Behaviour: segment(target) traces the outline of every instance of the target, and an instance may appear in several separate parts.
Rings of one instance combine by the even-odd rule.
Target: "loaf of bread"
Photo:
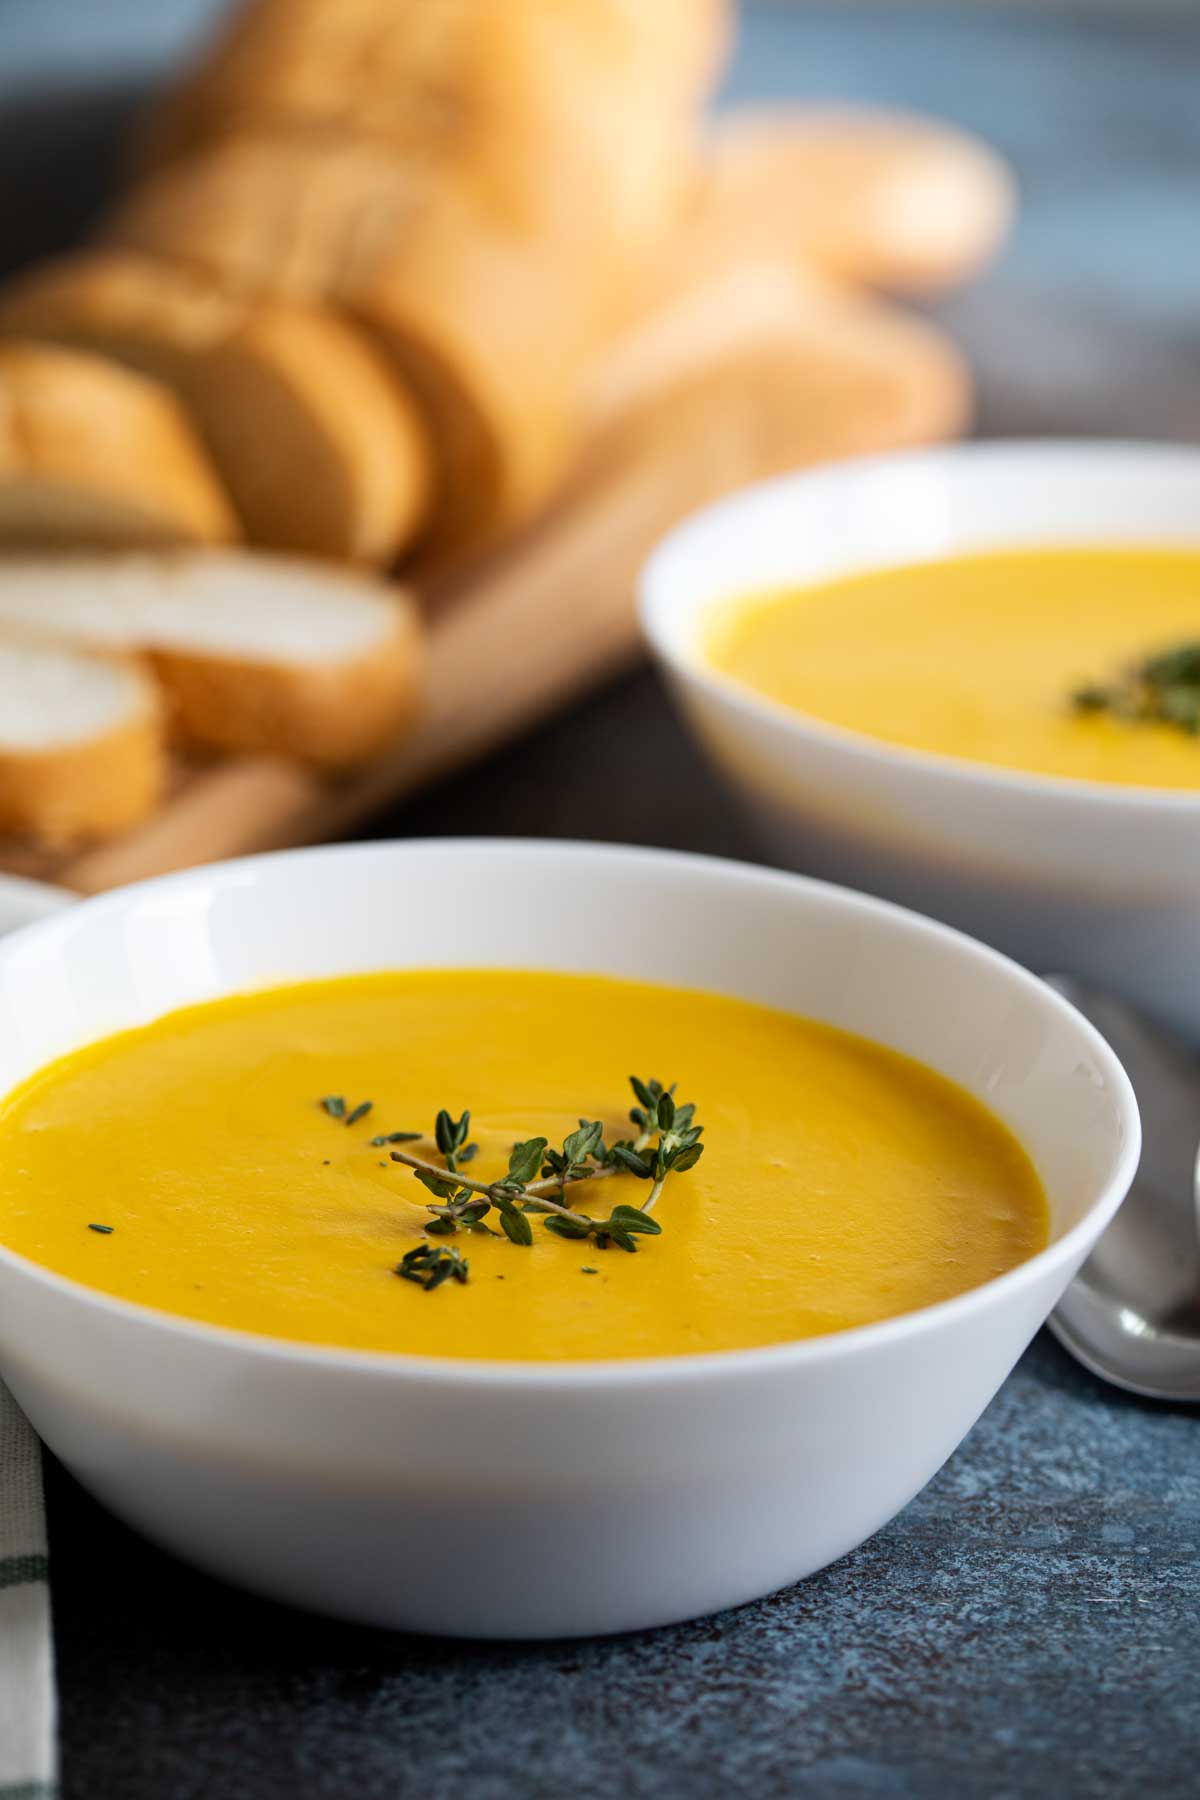
[[[163,788],[166,768],[160,705],[154,684],[134,662],[4,629],[0,631],[0,834],[34,834],[45,843],[60,844],[112,835],[139,822],[157,803]]]
[[[114,548],[219,543],[239,535],[230,503],[186,416],[166,387],[97,357],[33,343],[0,343],[0,547],[85,546]]]
[[[781,110],[751,109],[727,116],[713,136],[700,199],[704,229],[734,249],[769,248],[847,282],[921,294],[948,288],[972,276],[1000,247],[1015,212],[1015,185],[1004,162],[976,138],[941,123],[904,114],[854,108]]]
[[[728,31],[729,0],[522,0],[409,0],[384,8],[375,0],[254,0],[159,113],[153,167],[107,222],[110,243],[193,268],[235,294],[344,304],[373,335],[424,405],[441,467],[431,539],[439,549],[476,544],[528,516],[562,478],[579,433],[577,398],[586,364],[630,306],[648,261],[686,216],[694,179],[700,106]]]
[[[332,768],[363,759],[400,734],[418,710],[422,676],[422,635],[415,608],[403,589],[313,562],[263,555],[209,553],[160,556],[16,559],[0,563],[0,631],[32,632],[105,653],[143,656],[162,684],[177,737],[188,747],[241,752],[276,752]]]
[[[167,383],[191,414],[251,542],[270,548],[380,565],[393,561],[422,523],[431,481],[429,438],[410,397],[358,332],[326,310],[288,302],[243,303],[182,266],[116,251],[72,255],[33,271],[0,295],[0,332],[33,336],[104,355]]]
[[[387,151],[355,142],[336,147],[259,137],[233,139],[158,173],[132,194],[109,223],[110,242],[190,269],[241,297],[261,293],[312,305],[334,299],[345,306],[416,397],[433,443],[435,486],[431,534],[440,546],[475,545],[534,511],[564,474],[579,433],[576,396],[582,367],[595,347],[612,284],[586,280],[586,267],[559,233],[514,217],[494,185],[444,178],[436,207],[423,204],[404,166]]]
[[[133,192],[109,223],[110,242],[191,269],[239,296],[264,295],[313,305],[336,299],[345,305],[417,400],[432,441],[435,478],[431,534],[440,546],[476,544],[533,512],[563,475],[577,437],[575,395],[580,364],[596,335],[591,300],[581,303],[579,267],[552,234],[522,229],[473,186],[445,178],[436,207],[425,207],[405,166],[388,150],[353,142],[330,148],[323,143],[250,137],[227,140],[189,160],[162,170]]]
[[[378,247],[401,247],[396,202],[376,193],[377,182],[389,191],[388,162],[399,172],[399,212],[437,213],[445,187],[465,183],[485,198],[498,223],[531,233],[566,232],[564,250],[577,236],[592,275],[611,280],[621,265],[653,248],[680,215],[693,179],[699,111],[728,33],[729,0],[658,0],[650,7],[623,0],[378,0],[252,0],[155,114],[149,171],[173,162],[189,172],[137,186],[113,227],[123,240],[165,254],[198,221],[202,243],[187,253],[244,265],[237,190],[278,179],[272,157],[291,148],[310,166],[319,191],[298,197],[322,239],[337,191],[360,252],[363,218],[393,215],[384,233],[373,226],[364,235]],[[338,287],[353,287],[365,270],[357,253],[353,264],[332,270]],[[281,280],[296,280],[294,261],[285,254]],[[249,154],[224,152],[245,139],[257,147]],[[271,209],[252,203],[259,222]]]

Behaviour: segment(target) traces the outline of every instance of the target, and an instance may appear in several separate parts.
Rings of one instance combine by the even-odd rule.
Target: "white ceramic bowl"
[[[1025,774],[894,747],[799,714],[750,691],[706,664],[698,647],[702,618],[714,601],[739,593],[1000,546],[1139,541],[1200,545],[1200,450],[1136,445],[980,443],[844,463],[757,486],[701,513],[672,533],[648,564],[642,590],[643,626],[685,716],[757,816],[773,849],[786,864],[894,899],[966,929],[1040,971],[1061,970],[1109,985],[1194,1036],[1200,1035],[1200,789],[1193,793],[1133,789]]]
[[[967,939],[889,906],[784,874],[706,859],[615,848],[457,841],[306,851],[185,873],[86,902],[0,946],[0,1092],[57,1054],[184,1004],[286,979],[401,966],[498,965],[593,971],[707,988],[796,1010],[890,1044],[957,1079],[1010,1123],[1034,1157],[1053,1202],[1053,1244],[1016,1270],[961,1297],[883,1324],[780,1347],[670,1359],[547,1366],[468,1362],[321,1350],[199,1325],[106,1297],[0,1250],[0,1371],[49,1445],[99,1499],[160,1543],[231,1581],[333,1615],[429,1632],[512,1637],[606,1632],[655,1625],[745,1601],[817,1569],[876,1531],[920,1489],[969,1430],[1125,1195],[1139,1152],[1134,1095],[1111,1051],[1078,1014],[1024,971]]]

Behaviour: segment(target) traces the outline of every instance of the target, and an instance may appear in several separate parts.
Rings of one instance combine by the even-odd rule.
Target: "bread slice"
[[[247,304],[222,293],[208,277],[130,253],[97,251],[67,257],[20,278],[0,297],[0,329],[108,356],[171,385],[197,425],[251,542],[273,549],[383,565],[395,559],[421,524],[430,484],[430,449],[412,400],[358,332],[328,311],[286,302]]]
[[[998,250],[1015,212],[1015,183],[1004,161],[973,136],[916,116],[869,109],[750,109],[728,115],[713,136],[702,204],[708,227],[747,248],[754,245],[804,261],[837,278],[903,292],[926,293],[948,288],[970,277]]]
[[[236,521],[220,483],[178,403],[162,385],[95,357],[34,343],[0,343],[0,545],[6,547],[152,547],[223,542],[237,537]]]
[[[360,761],[399,735],[416,712],[421,681],[422,637],[415,609],[402,589],[313,562],[262,555],[208,553],[99,559],[20,559],[0,564],[0,629],[34,630],[112,653],[144,653],[163,685],[180,739],[193,747],[241,752],[276,752],[331,767]]]
[[[156,685],[136,663],[6,630],[0,632],[0,833],[34,835],[47,844],[58,844],[111,836],[139,822],[152,810],[162,791],[166,771],[161,711]]]
[[[351,304],[353,311],[418,395],[435,447],[439,480],[426,541],[435,551],[473,549],[528,518],[561,480],[573,454],[579,431],[577,392],[594,334],[575,306],[577,275],[553,241],[536,241],[494,222],[473,193],[445,194],[436,214],[404,242]]]

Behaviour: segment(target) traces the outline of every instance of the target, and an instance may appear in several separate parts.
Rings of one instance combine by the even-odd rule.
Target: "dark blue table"
[[[823,1795],[958,1800],[965,1796],[1191,1794],[1200,1787],[1200,1440],[1195,1419],[1104,1391],[1045,1338],[1035,1345],[959,1453],[900,1520],[834,1569],[768,1601],[690,1626],[608,1642],[509,1648],[445,1645],[335,1627],[232,1594],[151,1550],[103,1514],[59,1469],[49,1470],[66,1800],[383,1800],[414,1793],[446,1800]],[[730,88],[736,96],[838,95],[924,107],[983,131],[1015,160],[1026,192],[1021,232],[987,280],[938,309],[971,350],[982,377],[982,430],[1200,438],[1200,20],[1192,7],[1167,18],[1142,3],[1136,25],[1086,9],[859,6],[755,9]],[[758,848],[677,730],[651,676],[640,676],[385,822],[380,831],[587,834],[753,856]],[[124,101],[112,84],[144,80],[206,10],[206,0],[85,5],[84,0],[0,0],[0,158],[8,262],[63,240],[101,194]],[[38,97],[55,81],[70,97]]]

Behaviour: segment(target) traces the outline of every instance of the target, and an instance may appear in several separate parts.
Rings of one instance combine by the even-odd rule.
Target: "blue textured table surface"
[[[1105,1390],[1041,1338],[949,1465],[891,1528],[823,1575],[754,1606],[686,1627],[606,1642],[507,1648],[437,1644],[335,1627],[232,1594],[142,1545],[52,1468],[51,1525],[67,1800],[313,1800],[426,1794],[454,1800],[812,1795],[944,1797],[1195,1793],[1200,1727],[1200,1461],[1196,1414],[1147,1406]],[[895,5],[755,10],[730,87],[735,96],[843,96],[924,107],[983,131],[1016,161],[1025,191],[1022,226],[1006,257],[981,285],[939,308],[977,361],[984,430],[1200,438],[1200,16],[1122,22],[1041,8],[906,8]],[[640,676],[379,826],[382,831],[590,834],[754,856],[758,848],[679,734],[651,677]],[[7,261],[64,238],[101,193],[123,104],[112,83],[145,80],[205,16],[207,0],[0,1],[0,162]],[[52,84],[71,89],[70,103],[37,98]]]

